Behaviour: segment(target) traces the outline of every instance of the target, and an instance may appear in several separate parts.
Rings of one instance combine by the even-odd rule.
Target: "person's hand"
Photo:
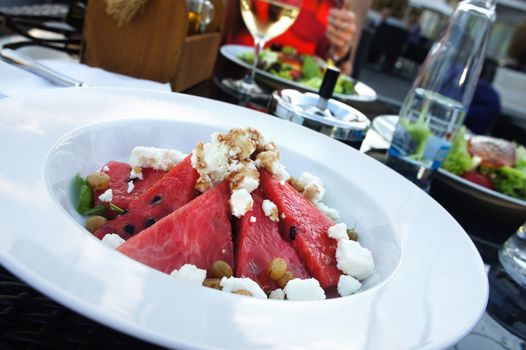
[[[334,8],[329,11],[328,25],[326,35],[331,45],[329,53],[330,58],[336,62],[340,61],[344,58],[349,56],[351,52],[353,39],[356,32],[355,14],[350,9],[350,0],[345,0],[342,8]],[[350,63],[346,65],[350,67]]]

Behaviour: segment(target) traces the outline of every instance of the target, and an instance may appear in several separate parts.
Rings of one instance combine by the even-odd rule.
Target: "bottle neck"
[[[496,0],[464,0],[459,3],[455,13],[462,12],[475,11],[484,15],[489,18],[492,22],[495,20],[496,14]]]
[[[462,3],[466,3],[477,6],[485,8],[490,10],[494,10],[496,5],[496,0],[463,0]]]

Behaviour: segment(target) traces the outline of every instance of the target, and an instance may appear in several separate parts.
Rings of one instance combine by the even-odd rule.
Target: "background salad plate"
[[[432,186],[438,191],[448,191],[448,204],[454,205],[460,203],[464,206],[469,208],[472,212],[476,212],[482,218],[488,218],[501,222],[502,234],[507,237],[512,232],[520,226],[526,219],[526,201],[513,197],[504,194],[482,186],[449,172],[443,168],[439,168]],[[383,115],[375,118],[372,123],[372,129],[376,132],[389,143],[391,139],[398,121],[398,116],[394,115]]]
[[[45,91],[32,95],[6,98],[0,102],[0,202],[2,217],[0,224],[0,264],[43,293],[72,309],[110,327],[160,345],[177,348],[280,349],[300,348],[319,349],[441,349],[455,343],[470,331],[484,311],[488,294],[488,284],[482,261],[472,242],[454,219],[426,194],[380,163],[337,141],[295,124],[237,106],[187,95],[137,90],[91,88],[72,88]],[[293,175],[307,170],[321,177],[328,188],[326,204],[340,209],[344,222],[356,225],[362,243],[374,253],[377,271],[360,293],[347,297],[311,302],[260,300],[189,284],[143,265],[103,245],[82,227],[82,218],[75,214],[71,181],[75,174],[85,175],[111,159],[126,160],[133,146],[142,145],[177,148],[189,153],[198,140],[209,140],[210,133],[245,126],[255,127],[280,147],[283,162]]]
[[[275,88],[295,88],[303,91],[318,92],[316,89],[301,83],[286,79],[260,69],[256,69],[256,77],[260,79],[263,83]],[[353,80],[356,94],[348,94],[334,93],[334,97],[343,101],[353,101],[368,102],[376,100],[377,96],[376,92],[372,88],[365,84],[351,78],[347,78]],[[247,52],[253,52],[254,48],[252,47],[241,45],[224,45],[219,49],[222,55],[231,61],[245,68],[250,69],[251,65],[239,58],[240,55]]]

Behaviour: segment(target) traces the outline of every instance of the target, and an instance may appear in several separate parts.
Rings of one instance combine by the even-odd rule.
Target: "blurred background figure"
[[[412,44],[418,44],[420,40],[421,36],[421,29],[420,20],[421,12],[416,9],[412,9],[409,13],[407,24],[407,28],[409,33],[407,39],[407,45]]]
[[[512,67],[526,72],[526,21],[524,21],[515,31],[514,33],[508,49],[508,54],[510,61],[507,63]]]
[[[297,19],[288,31],[269,42],[269,45],[292,46],[300,53],[311,54],[333,60],[343,73],[350,74],[352,69],[352,59],[358,44],[361,30],[366,20],[366,16],[370,5],[370,0],[303,0],[300,13]],[[225,23],[225,42],[253,46],[253,40],[243,23],[241,19],[238,0],[227,0],[227,17]]]
[[[387,7],[383,7],[380,12],[379,17],[375,18],[371,23],[373,27],[378,27],[382,24],[386,22],[390,17],[392,13],[392,12],[391,8]]]
[[[374,10],[375,9],[381,13],[383,9],[389,9],[389,16],[397,18],[401,18],[403,17],[408,5],[408,0],[373,0],[371,6]]]
[[[464,123],[469,130],[476,134],[483,134],[490,135],[500,116],[500,112],[501,108],[500,103],[500,97],[489,81],[481,77],[477,84],[473,98],[467,114]]]

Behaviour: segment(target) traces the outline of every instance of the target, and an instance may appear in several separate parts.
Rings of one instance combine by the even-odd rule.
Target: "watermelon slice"
[[[196,197],[197,193],[194,188],[195,183],[198,177],[198,174],[191,164],[190,154],[180,163],[173,168],[145,192],[129,203],[127,210],[124,214],[120,215],[113,220],[109,221],[95,232],[95,236],[101,239],[108,233],[116,233],[125,240],[138,233],[158,221],[165,216],[189,202]]]
[[[282,239],[279,230],[279,225],[268,218],[263,211],[262,204],[264,198],[260,188],[252,192],[253,204],[253,209],[249,211],[243,216],[235,221],[236,234],[236,240],[235,244],[236,250],[235,275],[239,277],[247,277],[257,282],[267,292],[280,287],[277,283],[269,278],[267,270],[270,262],[275,258],[282,258],[287,262],[288,270],[293,273],[294,277],[304,279],[310,277],[291,244]],[[256,222],[251,222],[251,217],[255,218]]]
[[[233,247],[231,236],[230,214],[228,201],[230,196],[230,188],[228,182],[225,181],[206,192],[189,203],[120,245],[117,250],[130,257],[162,272],[169,273],[185,264],[193,264],[202,269],[210,271],[214,262],[221,259],[233,267]]]
[[[260,171],[260,183],[265,196],[270,200],[275,203],[278,208],[280,215],[285,214],[285,219],[280,219],[283,238],[291,240],[294,248],[312,276],[318,280],[323,289],[337,285],[341,273],[336,267],[336,260],[335,255],[337,244],[335,240],[328,237],[327,230],[335,223],[288,183],[282,183],[265,170]]]
[[[112,203],[122,209],[127,209],[131,201],[137,198],[163,176],[167,173],[162,170],[158,170],[151,168],[145,168],[142,170],[143,180],[138,179],[133,180],[134,186],[132,193],[128,193],[128,183],[130,180],[130,176],[131,166],[126,163],[114,161],[110,161],[104,166],[109,168],[109,170],[104,172],[110,176],[110,180],[109,187],[112,191],[113,196]],[[107,208],[105,217],[114,218],[118,213],[115,211],[109,209],[109,203],[100,201],[98,197],[107,190],[94,190],[95,205],[102,204]]]

